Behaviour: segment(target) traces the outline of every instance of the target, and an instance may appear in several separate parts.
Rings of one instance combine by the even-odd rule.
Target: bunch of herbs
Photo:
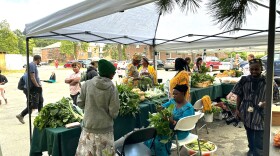
[[[83,113],[78,108],[74,107],[73,106],[70,98],[64,98],[64,97],[59,101],[58,101],[55,103],[51,103],[44,106],[36,118],[35,119],[33,125],[41,130],[44,128],[49,128],[47,127],[54,128],[64,126],[69,123],[76,122],[80,122],[83,118]]]
[[[132,87],[127,86],[129,85],[119,84],[121,85],[117,85],[118,93],[119,91],[120,107],[120,116],[134,115],[132,116],[136,117],[135,116],[140,110],[139,106],[140,100],[140,99],[139,95],[131,91],[132,89]]]

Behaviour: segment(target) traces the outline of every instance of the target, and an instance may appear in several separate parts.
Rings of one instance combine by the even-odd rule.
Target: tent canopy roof
[[[116,1],[112,0],[94,0],[90,1],[85,1],[59,11],[32,23],[27,24],[24,33],[29,37],[33,38],[42,37],[52,39],[104,43],[139,44],[155,45],[158,50],[181,50],[219,48],[236,47],[267,45],[268,9],[260,7],[254,10],[251,10],[251,14],[247,13],[247,23],[237,32],[221,30],[218,26],[213,23],[213,18],[209,16],[208,10],[205,6],[208,0],[204,0],[197,13],[193,14],[187,14],[183,13],[177,8],[170,14],[160,15],[154,2],[156,0],[120,0]],[[280,42],[277,37],[276,44]]]

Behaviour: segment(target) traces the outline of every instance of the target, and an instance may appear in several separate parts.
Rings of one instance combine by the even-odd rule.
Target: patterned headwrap
[[[142,56],[138,54],[134,54],[133,56],[133,60],[137,60],[140,61],[142,57]]]

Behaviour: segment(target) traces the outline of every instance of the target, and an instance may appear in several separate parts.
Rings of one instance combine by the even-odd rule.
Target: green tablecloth
[[[74,156],[78,143],[81,131],[80,127],[77,128],[67,129],[63,127],[52,129],[54,128],[47,128],[41,131],[36,128],[34,128],[33,134],[33,138],[30,151],[30,156],[37,156],[42,155],[41,151],[46,151],[53,156]],[[135,128],[147,127],[150,123],[147,121],[149,112],[153,113],[157,111],[155,105],[156,101],[159,103],[162,104],[168,101],[168,97],[157,98],[155,101],[151,100],[146,100],[140,103],[140,113],[136,115],[136,117],[131,116],[121,117],[117,117],[114,121],[114,131],[115,141],[121,137],[131,131]],[[223,96],[224,88],[230,91],[230,85],[219,85],[215,86],[211,86],[206,88],[191,88],[191,103],[193,104],[199,99],[205,95],[210,95],[211,99],[215,99],[215,98]]]
[[[230,93],[235,84],[222,84],[221,87],[222,85],[223,97],[224,97]]]
[[[72,129],[67,129],[63,127],[60,127],[56,128],[46,128],[41,131],[39,129],[35,128],[34,127],[33,133],[33,137],[30,152],[30,156],[37,156],[42,155],[42,151],[48,151],[48,154],[55,156],[74,156],[78,143],[81,131],[81,127],[71,128]]]
[[[201,99],[204,95],[209,95],[212,100],[213,100],[219,97],[223,97],[223,93],[222,86],[220,85],[212,85],[214,86],[210,86],[205,88],[191,88],[191,92],[190,90],[191,96],[191,103],[194,104],[197,100]]]

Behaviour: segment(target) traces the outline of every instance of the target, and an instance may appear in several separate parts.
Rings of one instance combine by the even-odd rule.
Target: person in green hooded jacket
[[[114,65],[110,62],[104,59],[100,59],[98,63],[99,76],[96,76],[89,80],[84,83],[81,88],[81,92],[78,98],[77,104],[80,108],[84,109],[84,117],[82,125],[82,133],[81,133],[78,147],[76,151],[76,156],[94,155],[99,156],[106,154],[107,155],[115,155],[114,141],[113,128],[113,119],[117,117],[120,108],[119,97],[117,87],[113,84],[112,80],[115,74],[116,69]]]

